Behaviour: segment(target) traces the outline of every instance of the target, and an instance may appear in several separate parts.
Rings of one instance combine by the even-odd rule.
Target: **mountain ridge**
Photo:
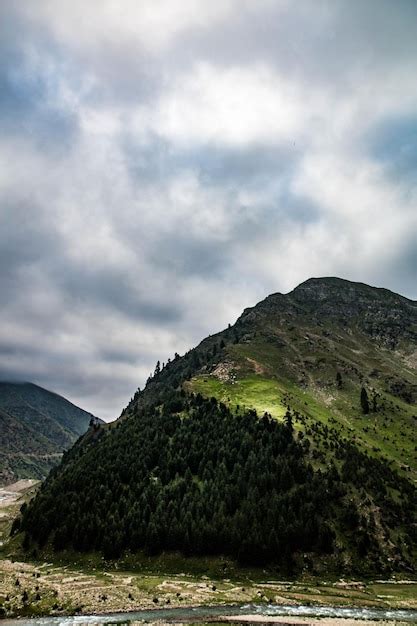
[[[224,552],[243,562],[274,563],[280,567],[307,567],[303,553],[334,571],[413,571],[417,560],[416,492],[417,464],[415,429],[417,417],[417,309],[406,299],[371,287],[330,279],[311,279],[288,294],[274,294],[241,314],[235,324],[205,339],[185,355],[157,365],[144,390],[138,391],[115,424],[93,427],[66,455],[22,520],[27,546],[49,543],[57,550],[70,546],[78,550],[96,549],[115,559],[126,549],[154,551],[178,549],[186,553]],[[65,506],[70,499],[77,512],[70,525],[75,527],[75,540],[68,535]],[[171,501],[170,522],[163,510]],[[334,295],[323,299],[323,288]],[[334,289],[345,297],[336,300]],[[48,526],[39,523],[47,516]]]
[[[376,287],[364,283],[341,278],[333,276],[327,277],[312,277],[302,282],[288,292],[275,292],[268,295],[254,306],[245,308],[240,317],[245,314],[245,312],[261,305],[267,301],[282,298],[289,298],[300,293],[305,292],[313,293],[318,288],[323,287],[327,289],[348,288],[352,291],[359,290],[368,293],[384,295],[410,304],[417,308],[417,301],[411,299],[403,295],[383,287]]]
[[[76,439],[86,431],[91,419],[96,420],[95,416],[78,407],[58,394],[26,381],[0,381],[0,418],[2,425],[0,460],[0,480],[6,483],[21,478],[44,478],[52,466],[56,464],[63,451],[72,445]]]

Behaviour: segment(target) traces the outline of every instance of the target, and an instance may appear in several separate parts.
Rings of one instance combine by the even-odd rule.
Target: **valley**
[[[12,537],[3,544],[0,593],[4,617],[101,613],[196,606],[324,606],[387,609],[417,609],[417,511],[416,398],[417,304],[389,292],[337,279],[312,279],[289,294],[275,294],[251,309],[246,309],[234,325],[207,338],[183,356],[157,365],[144,390],[138,390],[117,421],[106,425],[94,419],[85,434],[68,450],[42,486],[30,482],[8,488],[15,496],[4,494],[1,531],[6,538],[15,516]]]

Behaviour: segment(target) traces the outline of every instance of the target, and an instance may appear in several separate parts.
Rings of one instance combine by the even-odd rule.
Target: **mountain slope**
[[[368,573],[415,569],[417,553],[416,439],[415,435],[416,407],[417,303],[387,291],[333,278],[308,280],[289,294],[275,294],[243,313],[234,326],[206,339],[187,354],[156,368],[144,391],[138,391],[115,425],[94,427],[64,458],[62,465],[54,471],[22,519],[26,547],[50,545],[57,549],[100,550],[108,557],[117,557],[125,550],[144,549],[150,553],[178,549],[188,554],[228,554],[244,563],[271,564],[283,569],[306,568]]]
[[[62,455],[63,450],[69,448],[79,436],[85,432],[93,416],[77,407],[67,400],[56,394],[31,383],[20,383],[0,382],[0,480],[5,483],[21,478],[41,478],[47,475],[50,468],[58,462]]]
[[[223,332],[227,343],[217,367],[194,377],[187,385],[189,389],[211,395],[232,404],[237,401],[260,411],[267,410],[277,417],[282,416],[287,404],[307,417],[338,429],[344,436],[355,439],[356,443],[377,456],[381,454],[393,462],[397,468],[411,472],[413,479],[417,478],[417,457],[414,431],[417,421],[417,304],[388,291],[337,279],[311,279],[287,295],[275,294],[243,313],[233,328]],[[362,386],[366,388],[371,406],[370,414],[364,414],[359,403]]]

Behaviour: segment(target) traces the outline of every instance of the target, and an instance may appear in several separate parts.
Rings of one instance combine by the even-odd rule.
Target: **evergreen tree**
[[[368,414],[370,409],[368,395],[366,390],[365,387],[361,387],[360,401],[363,413]]]
[[[288,406],[286,413],[284,417],[284,421],[286,426],[288,430],[292,435],[293,432],[293,420],[291,412]]]

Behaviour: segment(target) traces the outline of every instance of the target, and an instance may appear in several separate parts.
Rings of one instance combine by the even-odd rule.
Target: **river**
[[[138,611],[126,613],[113,613],[102,615],[87,615],[47,617],[39,618],[23,618],[11,620],[1,620],[1,626],[78,626],[85,623],[90,626],[102,624],[129,624],[133,622],[154,622],[158,621],[169,622],[190,622],[203,624],[218,617],[221,622],[223,616],[245,616],[252,615],[258,617],[263,616],[267,619],[275,616],[286,617],[339,618],[369,620],[385,620],[407,622],[417,625],[417,610],[366,608],[357,608],[302,605],[294,606],[244,604],[237,606],[203,606],[191,608],[158,609]]]

